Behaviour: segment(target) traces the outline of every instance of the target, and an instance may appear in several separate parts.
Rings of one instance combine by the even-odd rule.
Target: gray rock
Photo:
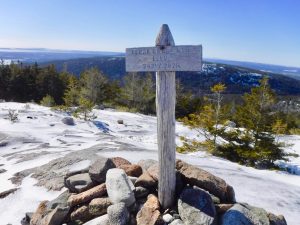
[[[138,178],[136,177],[128,176],[132,183],[135,184],[135,182],[136,182]]]
[[[285,216],[279,215],[277,216],[271,213],[268,213],[268,217],[270,222],[270,225],[287,225],[287,223],[284,217]]]
[[[127,207],[132,206],[135,202],[135,197],[133,192],[135,188],[134,187],[132,183],[127,176],[124,171],[125,170],[115,168],[107,171],[106,178],[106,186],[108,195],[112,203],[115,204],[122,202],[124,202]]]
[[[64,124],[72,126],[75,125],[74,120],[72,117],[65,117],[61,120]]]
[[[262,208],[255,207],[247,204],[242,204],[250,210],[259,221],[259,224],[264,225],[270,225],[270,221],[269,220],[267,211]]]
[[[89,174],[92,180],[98,182],[98,183],[102,183],[105,182],[106,176],[107,171],[110,169],[115,168],[115,165],[111,159],[101,157],[95,161],[90,167],[89,172]]]
[[[68,177],[65,182],[66,187],[72,192],[75,193],[79,193],[89,189],[94,186],[94,184],[91,179],[88,173],[82,173],[84,174],[79,174]]]
[[[4,173],[8,170],[4,169],[0,169],[0,174],[3,173]]]
[[[20,188],[15,188],[11,189],[4,191],[0,193],[0,199],[4,198],[11,194],[12,194],[18,190]]]
[[[146,160],[140,160],[137,164],[142,167],[143,172],[147,171],[150,167],[154,165],[158,165],[158,162],[156,160],[148,159]]]
[[[212,200],[211,196],[205,191],[198,188],[197,189],[189,188],[185,188],[181,194],[178,203],[178,211],[181,218],[185,224],[202,225],[210,225],[215,223],[216,213],[215,207]]]
[[[176,219],[169,224],[171,225],[184,225],[183,221],[179,219]]]
[[[48,210],[54,209],[58,206],[62,207],[60,208],[69,207],[67,203],[67,201],[71,194],[70,195],[69,191],[66,191],[61,194],[55,199],[51,201],[47,202],[47,204],[46,205]]]
[[[129,213],[126,207],[125,203],[121,202],[116,204],[115,204],[108,207],[107,212],[109,220],[109,223],[115,225],[126,225],[129,220]]]
[[[105,215],[98,217],[83,224],[84,225],[110,225],[109,222],[108,216],[106,213]]]
[[[30,225],[31,217],[32,219],[33,212],[28,212],[24,215],[26,216],[21,220],[21,225]]]
[[[259,218],[258,213],[252,210],[247,206],[249,205],[237,204],[236,204],[228,210],[226,212],[223,216],[222,218],[221,225],[241,225],[239,224],[248,225],[263,225],[268,224],[270,223],[265,223],[262,221],[264,220]]]
[[[134,194],[136,199],[140,199],[146,197],[147,197],[148,193],[149,195],[149,191],[148,189],[141,186],[137,187],[136,187],[134,191]]]
[[[7,141],[0,141],[0,147],[4,147],[8,145],[9,142]]]
[[[121,119],[120,119],[116,121],[118,122],[116,123],[120,124],[124,124],[124,121]]]

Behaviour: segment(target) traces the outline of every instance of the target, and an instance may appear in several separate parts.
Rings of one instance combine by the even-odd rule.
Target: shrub
[[[8,112],[8,119],[13,123],[18,121],[18,112],[17,114],[16,110],[9,109]]]
[[[51,107],[55,105],[55,101],[53,97],[49,95],[46,95],[40,102],[40,103],[42,106]]]

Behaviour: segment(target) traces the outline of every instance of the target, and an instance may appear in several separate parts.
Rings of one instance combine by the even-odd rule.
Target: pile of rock
[[[134,165],[125,159],[118,157],[109,159],[100,157],[89,168],[67,174],[65,178],[65,186],[68,190],[52,201],[41,202],[34,214],[27,213],[21,224],[40,225],[77,225],[81,224],[88,225],[150,225],[159,224],[182,225],[214,225],[218,224],[225,225],[286,225],[284,216],[277,216],[262,209],[243,203],[236,203],[234,189],[223,180],[206,171],[179,160],[176,163],[177,174],[176,191],[176,200],[173,208],[163,210],[160,206],[157,196],[158,174],[158,163],[153,160],[143,160]]]

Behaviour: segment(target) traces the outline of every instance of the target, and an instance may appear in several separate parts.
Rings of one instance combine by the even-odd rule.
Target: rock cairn
[[[161,225],[165,224],[178,225],[287,225],[283,216],[277,216],[262,209],[243,203],[236,203],[234,189],[222,179],[206,171],[179,160],[176,163],[177,176],[176,193],[176,204],[171,208],[165,210],[161,208],[157,197],[158,165],[155,160],[144,160],[132,165],[128,160],[119,157],[111,158],[99,157],[89,168],[67,174],[64,179],[67,190],[54,200],[41,202],[34,213],[27,213],[22,221],[22,225],[82,225]]]

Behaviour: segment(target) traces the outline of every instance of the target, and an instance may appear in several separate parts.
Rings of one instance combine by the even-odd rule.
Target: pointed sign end
[[[174,46],[175,44],[174,40],[168,25],[167,24],[163,24],[160,29],[160,30],[156,39],[156,46]]]

